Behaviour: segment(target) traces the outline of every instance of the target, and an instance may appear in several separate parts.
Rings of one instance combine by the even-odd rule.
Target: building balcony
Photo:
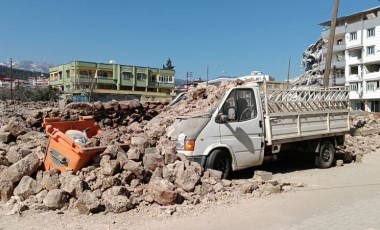
[[[98,76],[97,81],[97,83],[102,84],[116,84],[117,82],[118,81],[111,78],[99,78]]]
[[[358,74],[350,74],[352,75],[348,75],[346,78],[346,82],[352,82],[362,80]]]
[[[344,35],[346,32],[346,28],[343,24],[343,26],[337,26],[335,30],[335,34],[338,35]],[[327,39],[329,38],[330,34],[330,29],[323,31],[322,34],[322,38]]]
[[[367,91],[363,93],[362,99],[374,99],[378,100],[379,97],[380,99],[380,90],[378,89],[374,90],[367,90]]]
[[[368,73],[364,74],[363,79],[366,80],[373,80],[380,79],[380,72],[370,72],[372,73]]]
[[[126,79],[122,79],[120,85],[125,86],[133,86],[134,85],[134,81],[132,78],[127,80]]]
[[[147,85],[146,81],[144,80],[142,81],[138,80],[137,79],[136,84],[135,86],[140,87],[146,87]]]
[[[173,83],[159,83],[159,88],[174,88],[175,86],[175,84]]]
[[[153,88],[158,88],[159,87],[159,83],[157,82],[149,82],[148,85],[148,87]]]
[[[339,85],[344,85],[346,81],[346,79],[344,75],[345,74],[338,74],[334,75],[330,75],[329,79],[330,80],[328,81],[334,83],[332,84],[336,86]]]
[[[349,65],[356,65],[361,64],[363,59],[358,57],[348,57],[350,58],[346,59],[346,64]]]
[[[342,44],[338,45],[334,45],[333,48],[333,53],[338,52],[342,52],[346,50],[346,44]],[[326,44],[322,49],[322,53],[327,54],[328,45]]]
[[[349,98],[350,100],[357,99],[362,99],[362,94],[361,94],[357,91],[349,91]]]
[[[335,59],[333,61],[332,59],[331,66],[332,67],[336,66],[335,67],[335,68],[340,69],[344,69],[346,64],[346,62],[344,60],[340,61],[339,61]]]
[[[96,79],[90,78],[92,77],[87,77],[79,76],[79,82],[82,83],[91,83]]]
[[[374,55],[368,55],[364,56],[363,61],[365,64],[368,63],[375,63],[379,62],[380,64],[380,56],[378,53]]]
[[[62,79],[60,80],[51,80],[49,81],[49,85],[55,86],[58,85],[63,85],[63,80]]]

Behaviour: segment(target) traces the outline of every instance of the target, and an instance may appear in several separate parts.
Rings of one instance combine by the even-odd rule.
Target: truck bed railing
[[[349,108],[349,98],[348,89],[345,87],[340,87],[325,89],[318,88],[306,89],[270,90],[267,90],[264,85],[264,97],[262,94],[264,112],[268,115],[273,114],[283,115],[287,113],[313,112],[332,111],[347,111]]]
[[[341,133],[349,130],[349,90],[345,87],[337,87],[325,89],[321,88],[299,89],[286,89],[282,90],[272,89],[268,90],[264,82],[263,91],[261,96],[264,113],[265,125],[265,135],[267,143],[270,145],[283,142],[292,138],[292,140],[303,139],[312,136],[319,136],[333,135],[339,132]]]

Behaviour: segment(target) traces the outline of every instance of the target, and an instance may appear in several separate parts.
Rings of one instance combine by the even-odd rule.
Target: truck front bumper
[[[187,156],[187,159],[191,161],[199,163],[203,168],[205,165],[207,156]]]

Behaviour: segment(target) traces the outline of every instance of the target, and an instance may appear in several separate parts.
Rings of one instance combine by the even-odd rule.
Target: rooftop
[[[380,10],[380,6],[378,7],[371,8],[360,12],[359,12],[345,16],[344,16],[337,18],[337,22],[342,21],[344,21],[348,19],[348,18],[352,18],[357,16],[367,14],[376,12]],[[319,25],[324,26],[331,26],[331,21],[328,21],[324,22],[319,24]],[[337,24],[339,24],[338,22]]]

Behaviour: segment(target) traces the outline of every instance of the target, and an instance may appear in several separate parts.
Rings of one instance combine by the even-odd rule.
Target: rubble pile
[[[369,113],[361,112],[354,112],[350,114],[351,118],[351,134],[347,134],[345,137],[345,145],[340,147],[337,151],[337,155],[338,159],[342,159],[345,163],[349,163],[354,160],[357,162],[361,162],[362,156],[371,152],[375,151],[380,148],[380,140],[378,136],[380,132],[380,114]]]
[[[84,214],[103,212],[124,212],[142,205],[149,205],[155,203],[161,205],[187,204],[192,205],[212,202],[227,196],[252,195],[260,196],[285,191],[289,191],[298,186],[303,186],[296,183],[282,183],[273,179],[271,173],[263,172],[257,172],[254,178],[245,180],[238,180],[234,181],[222,179],[222,173],[211,169],[205,170],[197,163],[187,161],[174,154],[161,155],[153,153],[138,156],[135,152],[126,151],[115,145],[110,145],[105,151],[93,159],[92,163],[76,173],[69,171],[62,173],[58,170],[42,171],[40,167],[42,160],[39,156],[43,151],[40,147],[19,161],[6,168],[2,173],[0,179],[1,198],[3,202],[8,201],[5,205],[12,213],[19,213],[25,210],[71,210]],[[136,147],[144,142],[139,138],[132,138],[132,145]]]

